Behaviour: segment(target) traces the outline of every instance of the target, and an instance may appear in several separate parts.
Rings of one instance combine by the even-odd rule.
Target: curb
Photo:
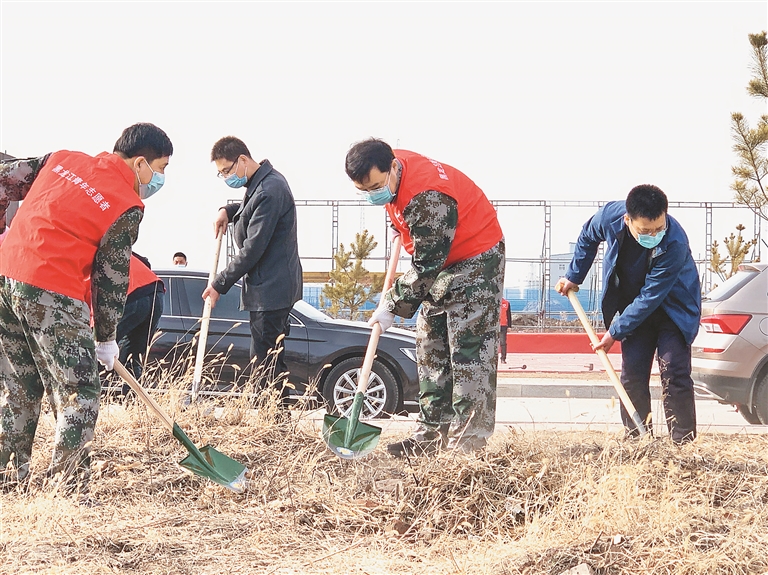
[[[513,379],[511,383],[501,382],[497,385],[497,398],[544,398],[561,399],[565,398],[574,399],[609,399],[614,398],[618,400],[618,394],[612,385],[600,383],[562,382],[564,381],[549,383],[543,380],[540,384],[529,381],[516,383]],[[657,400],[661,398],[661,386],[651,384],[650,389],[652,399]]]

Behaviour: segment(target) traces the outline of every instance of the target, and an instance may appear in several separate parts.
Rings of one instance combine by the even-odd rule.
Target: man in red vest
[[[500,321],[500,362],[506,364],[507,346],[507,332],[511,322],[511,315],[510,304],[506,299],[502,298],[501,302]]]
[[[152,339],[156,331],[163,309],[165,287],[162,281],[151,269],[149,260],[133,252],[130,259],[129,282],[123,315],[118,324],[116,340],[120,350],[119,359],[138,380],[141,376],[143,371],[143,362]],[[130,388],[125,382],[122,387],[122,395],[128,395]]]
[[[417,359],[420,384],[420,411],[418,427],[411,438],[388,445],[388,452],[397,457],[432,453],[441,447],[469,452],[484,447],[495,426],[496,384],[499,315],[505,258],[503,235],[494,208],[477,185],[457,169],[410,151],[394,150],[382,140],[372,138],[353,145],[346,157],[346,173],[370,204],[385,206],[394,227],[402,237],[404,249],[412,256],[412,266],[384,296],[369,323],[379,323],[384,332],[392,325],[395,316],[412,317],[421,306],[417,322]]]
[[[24,200],[0,249],[0,483],[23,481],[28,475],[34,436],[39,418],[43,393],[47,392],[56,415],[56,427],[49,476],[58,476],[63,485],[87,489],[90,463],[89,453],[99,409],[100,387],[96,360],[111,370],[117,355],[116,326],[122,314],[128,285],[129,258],[143,214],[143,201],[157,191],[164,183],[164,171],[174,148],[164,131],[151,124],[136,124],[124,130],[111,153],[102,153],[94,157],[79,152],[59,151],[44,156],[0,163],[0,207],[3,200]],[[94,329],[90,327],[90,305],[93,309]]]

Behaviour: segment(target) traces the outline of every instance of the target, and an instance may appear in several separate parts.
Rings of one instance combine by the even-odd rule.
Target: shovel
[[[230,458],[208,445],[198,449],[192,441],[159,405],[140,385],[137,381],[116,358],[113,368],[125,381],[137,395],[162,422],[163,424],[186,449],[190,453],[178,464],[186,469],[199,476],[207,478],[237,493],[242,493],[246,485],[245,476],[247,469],[244,465]]]
[[[602,348],[595,351],[600,358],[624,407],[631,417],[641,437],[648,432],[639,414],[625,390],[610,361],[606,353]],[[578,287],[568,290],[567,295],[583,326],[588,334],[593,346],[599,344],[600,340],[597,336],[576,295]]]
[[[344,459],[351,459],[364,456],[373,451],[377,444],[382,430],[378,427],[359,422],[359,419],[371,375],[371,371],[376,352],[378,341],[381,334],[381,327],[379,323],[374,323],[364,358],[363,364],[358,374],[356,393],[348,417],[325,415],[323,423],[322,436],[331,451],[336,455]],[[393,243],[393,248],[385,278],[381,297],[383,301],[385,294],[392,285],[398,262],[401,244],[401,238],[398,234]]]
[[[205,301],[202,317],[196,357],[193,376],[191,396],[191,402],[194,403],[197,399],[202,378],[203,361],[206,351],[207,340],[212,306],[210,296]],[[214,263],[209,276],[208,286],[212,283],[217,275],[219,258],[224,232],[219,232],[216,239],[216,245]]]

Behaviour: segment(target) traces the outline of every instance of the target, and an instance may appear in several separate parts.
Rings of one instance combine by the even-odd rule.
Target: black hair
[[[179,257],[183,257],[186,261],[187,257],[183,252],[176,252],[173,256],[173,258]]]
[[[375,167],[384,174],[392,168],[392,162],[395,158],[393,150],[387,143],[380,139],[374,138],[370,138],[366,140],[358,142],[352,145],[346,156],[345,169],[347,174],[353,182],[362,183],[365,178],[367,178],[371,170]]]
[[[626,212],[630,219],[634,220],[641,217],[650,220],[655,220],[666,213],[668,209],[668,201],[666,196],[662,190],[656,186],[647,184],[634,187],[629,193],[626,200]]]
[[[214,162],[217,160],[222,159],[232,162],[236,161],[241,154],[253,159],[245,143],[241,140],[233,136],[227,136],[218,140],[214,145],[211,152],[211,161]]]
[[[149,163],[159,158],[173,155],[173,145],[166,133],[158,127],[150,123],[139,123],[126,128],[114,145],[113,152],[126,159],[143,155]]]

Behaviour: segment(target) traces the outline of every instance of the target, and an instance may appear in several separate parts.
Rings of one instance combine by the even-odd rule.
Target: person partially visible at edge
[[[104,152],[94,157],[83,153],[64,150],[37,157],[0,163],[0,207],[4,211],[8,201],[24,200],[14,218],[13,225],[0,248],[0,484],[23,481],[29,477],[31,453],[44,391],[48,393],[56,418],[52,460],[46,473],[66,489],[77,488],[87,492],[90,475],[90,450],[99,409],[100,385],[96,361],[111,370],[119,351],[116,341],[116,326],[122,314],[129,280],[129,258],[143,215],[144,201],[161,188],[173,148],[167,134],[153,124],[136,124],[124,130],[111,153]],[[90,305],[93,309],[94,329],[90,329]]]
[[[665,418],[672,441],[680,445],[696,438],[696,419],[693,384],[691,377],[691,345],[698,331],[701,309],[701,289],[697,269],[691,253],[687,235],[678,221],[668,214],[668,198],[657,186],[640,184],[630,191],[626,200],[609,202],[585,223],[579,236],[573,258],[565,276],[556,283],[556,290],[564,295],[582,283],[595,258],[600,242],[606,242],[603,270],[602,312],[607,331],[594,349],[609,351],[615,341],[621,341],[622,362],[621,381],[640,416],[651,427],[651,399],[649,384],[654,354],[658,354]],[[621,418],[629,436],[636,436],[639,432],[622,404]]]
[[[218,171],[218,175],[231,188],[246,188],[242,202],[228,204],[220,209],[214,222],[215,236],[226,231],[227,224],[233,222],[233,237],[239,251],[226,267],[202,293],[203,300],[211,296],[212,307],[239,279],[244,278],[241,296],[241,309],[249,311],[250,321],[252,366],[263,365],[262,372],[267,384],[278,386],[282,407],[286,407],[288,394],[287,377],[288,373],[279,337],[288,333],[289,312],[302,295],[303,287],[302,268],[298,252],[296,209],[293,196],[287,181],[266,159],[260,162],[254,161],[244,142],[231,136],[216,141],[211,153],[211,159]]]
[[[369,321],[371,326],[378,322],[384,332],[391,326],[395,315],[411,318],[418,309],[416,354],[420,384],[418,426],[410,438],[387,446],[389,453],[395,456],[430,454],[443,447],[467,452],[483,448],[494,430],[495,422],[499,318],[505,259],[503,234],[493,207],[483,192],[472,180],[455,168],[408,150],[394,150],[383,140],[373,138],[353,144],[346,157],[346,172],[363,197],[371,204],[384,206],[412,261],[411,267],[386,293]]]
[[[173,262],[174,266],[181,267],[187,267],[187,257],[184,253],[179,251],[173,255]]]
[[[507,349],[507,335],[508,329],[511,323],[511,315],[510,304],[506,299],[502,298],[501,302],[500,319],[500,361],[504,364],[506,363]]]
[[[130,261],[129,282],[123,315],[117,325],[116,338],[120,350],[119,359],[137,380],[143,374],[143,363],[163,312],[165,288],[163,281],[152,271],[149,259],[132,252]],[[122,395],[127,395],[130,389],[127,383],[122,384]]]

